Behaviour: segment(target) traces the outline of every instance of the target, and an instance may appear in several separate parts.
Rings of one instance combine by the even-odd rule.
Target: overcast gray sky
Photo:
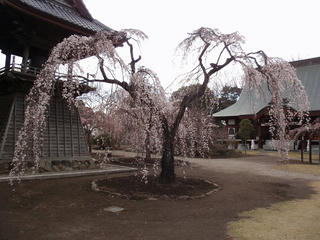
[[[276,56],[288,60],[320,57],[320,31],[319,26],[320,0],[314,0],[270,0],[266,1],[252,0],[192,0],[163,0],[159,1],[145,0],[118,0],[112,1],[90,0],[83,0],[92,16],[106,25],[116,30],[127,28],[136,28],[145,32],[150,37],[142,45],[141,53],[143,58],[142,64],[154,70],[159,76],[164,86],[168,85],[180,71],[180,65],[172,63],[175,48],[179,42],[183,40],[188,33],[202,26],[220,29],[224,33],[237,31],[246,38],[246,49],[250,51],[263,50],[270,56]]]
[[[116,1],[84,0],[86,5],[92,16],[111,28],[118,30],[125,28],[136,28],[142,30],[149,36],[149,40],[145,41],[142,48],[143,64],[156,71],[164,85],[168,84],[179,71],[179,66],[172,63],[174,50],[178,43],[186,37],[187,33],[202,26],[220,29],[224,33],[237,31],[246,38],[246,49],[251,51],[263,49],[270,56],[279,57],[289,60],[316,57],[320,56],[320,31],[319,22],[320,0],[307,0],[303,1],[291,0],[270,0],[266,1],[252,0],[230,0],[226,1],[208,0],[163,0],[159,1],[143,0],[120,0]]]

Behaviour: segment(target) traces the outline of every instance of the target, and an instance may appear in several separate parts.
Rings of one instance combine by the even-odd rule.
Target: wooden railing
[[[1,75],[7,72],[16,72],[25,74],[35,76],[39,74],[41,70],[40,68],[30,66],[26,66],[22,64],[10,64],[9,67],[6,67],[0,68],[0,75]]]
[[[40,68],[35,67],[31,66],[25,66],[22,64],[13,64],[15,63],[11,64],[10,63],[9,67],[4,67],[0,68],[0,75],[1,75],[8,72],[12,72],[24,74],[31,76],[36,76],[39,74],[42,69]],[[55,73],[55,77],[62,79],[67,77],[66,73],[64,73],[56,71]],[[87,77],[89,80],[90,75],[91,74],[87,73]],[[74,78],[77,76],[73,76]]]
[[[25,67],[23,64],[11,64],[7,67],[0,68],[0,76],[9,72],[11,72],[28,76],[31,81],[35,80],[35,79],[42,69],[30,66]],[[77,76],[72,76],[73,79],[77,79],[80,80],[81,89],[81,93],[88,92],[94,90],[94,88],[89,87],[88,84],[81,80],[89,79],[90,76],[87,72],[87,77]],[[59,81],[65,81],[67,78],[67,74],[65,73],[60,72],[56,71],[53,76]]]

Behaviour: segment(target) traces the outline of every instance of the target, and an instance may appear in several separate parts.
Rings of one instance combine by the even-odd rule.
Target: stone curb
[[[116,166],[112,165],[109,169],[87,170],[75,171],[65,172],[61,172],[34,174],[26,175],[18,177],[2,176],[0,176],[0,182],[7,182],[11,180],[31,180],[50,179],[65,178],[78,177],[96,175],[112,174],[121,173],[125,173],[134,172],[138,169],[130,167]]]
[[[212,182],[208,180],[204,180],[204,182],[206,182],[214,186],[216,188],[208,192],[198,195],[192,196],[188,195],[184,195],[177,197],[170,195],[171,196],[165,195],[150,195],[152,196],[144,199],[138,199],[141,200],[147,200],[152,201],[161,199],[162,200],[191,200],[200,199],[211,195],[216,192],[220,191],[221,189],[217,184]],[[93,180],[91,183],[91,189],[96,192],[103,192],[108,194],[113,197],[118,197],[123,199],[134,200],[139,200],[137,199],[131,198],[128,195],[110,191],[103,189],[99,188],[98,184],[95,182],[98,180]]]

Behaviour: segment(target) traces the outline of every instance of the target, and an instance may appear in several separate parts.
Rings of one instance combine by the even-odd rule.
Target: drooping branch
[[[168,183],[174,179],[174,141],[181,122],[189,105],[204,94],[213,75],[235,61],[243,66],[247,83],[254,87],[262,88],[264,81],[271,85],[270,90],[276,93],[271,97],[276,98],[277,108],[281,105],[281,93],[285,88],[284,84],[298,83],[294,87],[301,89],[294,93],[302,101],[306,100],[303,89],[292,68],[282,61],[275,59],[267,62],[265,56],[260,52],[245,54],[242,50],[241,44],[244,38],[237,33],[223,34],[216,29],[200,28],[190,34],[179,46],[183,52],[183,56],[199,56],[197,66],[186,78],[198,80],[202,77],[200,87],[184,96],[178,107],[167,104],[165,95],[156,76],[147,69],[136,67],[141,57],[135,58],[132,44],[128,40],[136,40],[131,36],[137,36],[142,39],[147,37],[140,31],[134,30],[128,30],[129,35],[125,34],[113,35],[101,33],[91,37],[79,37],[73,36],[65,40],[54,48],[43,70],[35,82],[35,86],[30,92],[29,101],[33,104],[27,107],[25,125],[18,139],[18,146],[13,162],[25,162],[26,156],[39,162],[41,137],[41,133],[46,124],[45,115],[48,104],[54,88],[54,72],[62,64],[74,63],[84,57],[97,56],[99,61],[98,67],[104,79],[72,78],[67,79],[65,86],[65,97],[74,97],[74,93],[68,95],[68,90],[72,90],[82,82],[102,82],[119,86],[127,92],[133,100],[135,109],[146,124],[144,127],[145,135],[153,137],[161,128],[163,137],[161,143],[163,152],[162,167],[167,169],[163,176],[169,178]],[[128,42],[131,61],[128,66],[120,57],[114,49],[120,43]],[[287,123],[283,116],[283,112],[276,110],[270,113],[274,121],[281,120],[281,134],[285,133]],[[39,156],[35,158],[26,150],[20,150],[26,145],[26,141],[32,142],[32,151]],[[218,56],[216,63],[206,63],[207,58],[213,52],[212,56]],[[264,64],[254,57],[264,57]],[[27,133],[28,130],[39,131],[34,134]],[[297,109],[302,112],[302,104],[298,105]],[[124,73],[122,77],[116,77],[119,72]],[[13,170],[17,172],[19,168],[18,164]]]
[[[320,128],[320,118],[317,118],[313,123],[309,123],[305,124],[300,127],[290,130],[289,133],[290,137],[295,140],[304,135],[308,133],[312,135],[319,134]]]

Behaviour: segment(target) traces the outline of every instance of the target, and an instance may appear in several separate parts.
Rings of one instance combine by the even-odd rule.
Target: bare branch
[[[135,96],[135,94],[132,88],[131,89],[127,82],[123,81],[122,82],[116,79],[112,79],[108,78],[107,74],[105,73],[104,66],[104,60],[102,58],[98,57],[99,59],[99,67],[105,83],[115,84],[122,87],[124,89],[133,97]]]
[[[208,43],[206,43],[201,53],[200,54],[198,59],[199,63],[200,66],[202,70],[204,75],[208,74],[207,73],[202,61],[203,56],[208,48],[209,48],[210,44]]]
[[[134,58],[133,45],[127,40],[126,42],[130,49],[130,54],[131,60],[130,65],[132,74],[134,74],[136,71],[136,63],[140,61],[141,60],[141,56],[139,55],[140,56],[136,59]]]
[[[224,41],[224,46],[225,48],[228,52],[231,58],[233,55],[230,50],[229,47],[231,44],[232,43],[228,44],[225,42]]]

